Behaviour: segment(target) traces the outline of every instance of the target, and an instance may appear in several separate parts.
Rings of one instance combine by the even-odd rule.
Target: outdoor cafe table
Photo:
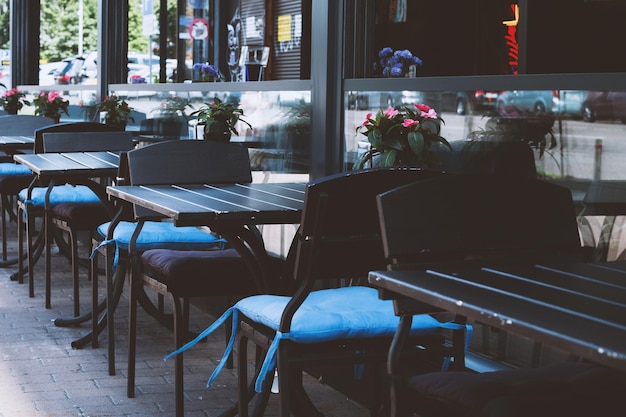
[[[42,184],[62,184],[67,183],[77,185],[86,185],[105,203],[113,216],[113,207],[109,202],[103,183],[97,180],[116,178],[120,157],[118,152],[99,151],[93,152],[42,153],[36,154],[14,154],[14,160],[30,169],[36,176],[28,190],[28,199],[31,198],[32,189],[38,182]],[[91,315],[77,318],[68,319],[69,323],[65,324],[65,319],[59,318],[54,323],[60,326],[89,320]],[[30,291],[33,292],[33,274],[31,262],[29,262],[28,268]],[[47,254],[46,265],[46,274],[50,273],[49,257]],[[42,231],[47,240],[49,236],[46,230],[46,225]],[[46,244],[45,240],[40,239],[41,245]],[[41,250],[35,250],[36,253],[41,253]],[[37,259],[32,259],[33,264]],[[18,270],[18,274],[23,273]]]
[[[382,297],[392,298],[398,309],[416,308],[412,312],[448,311],[485,324],[527,337],[604,366],[626,372],[626,261],[582,263],[551,263],[529,264],[503,263],[490,265],[464,264],[439,264],[405,270],[373,271],[369,273],[369,283],[378,288]]]
[[[239,252],[255,274],[264,274],[263,261],[267,255],[263,242],[255,226],[262,224],[292,224],[299,223],[304,200],[306,183],[262,183],[215,185],[202,184],[186,185],[142,186],[109,186],[106,191],[111,196],[154,211],[166,217],[171,218],[176,226],[207,226],[228,240],[231,245]]]
[[[107,191],[110,196],[151,210],[171,219],[176,226],[206,226],[226,239],[232,247],[236,249],[250,268],[252,274],[258,278],[257,282],[268,282],[267,263],[269,257],[261,235],[256,226],[263,224],[299,224],[304,201],[306,183],[289,183],[257,183],[212,185],[208,184],[145,186],[108,186]],[[113,311],[107,313],[111,321]]]
[[[91,188],[100,198],[103,202],[107,203],[107,195],[103,186],[93,179],[108,178],[114,178],[117,174],[120,156],[118,152],[98,151],[96,152],[78,152],[56,153],[24,154],[14,155],[14,160],[30,169],[41,183],[52,181],[59,183],[83,184]]]

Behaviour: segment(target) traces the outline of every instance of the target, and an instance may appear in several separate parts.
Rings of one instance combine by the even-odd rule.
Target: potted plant
[[[428,167],[436,162],[436,156],[430,152],[431,145],[439,142],[452,151],[452,148],[447,140],[440,136],[441,124],[445,122],[437,114],[435,110],[424,104],[415,104],[411,107],[404,107],[398,110],[390,107],[386,110],[379,110],[375,117],[371,113],[367,114],[366,119],[363,124],[357,127],[356,131],[366,136],[370,147],[356,159],[354,169],[361,169],[367,166],[387,166],[400,165]]]
[[[68,109],[69,101],[63,98],[59,93],[54,91],[48,92],[43,91],[32,100],[35,107],[35,115],[40,115],[51,118],[57,123],[59,123],[62,112],[69,116]]]
[[[0,98],[0,102],[5,111],[9,114],[16,114],[22,109],[24,105],[30,105],[30,101],[26,100],[26,95],[24,92],[20,91],[15,88],[13,88],[5,92]]]
[[[133,109],[127,102],[116,95],[112,95],[110,96],[106,96],[105,99],[96,106],[96,110],[94,118],[99,117],[105,124],[117,127],[121,130],[125,130],[128,121],[134,122],[134,118],[130,115]]]
[[[413,55],[410,50],[398,50],[394,51],[391,47],[385,47],[378,53],[379,61],[374,63],[374,70],[379,71],[385,77],[415,77],[418,71],[418,67],[422,67],[423,63],[419,57]]]
[[[249,123],[241,118],[244,114],[243,109],[239,108],[234,104],[228,101],[221,101],[218,97],[214,97],[213,101],[205,104],[202,108],[192,113],[191,116],[196,116],[199,124],[204,125],[204,139],[209,140],[214,140],[224,142],[229,142],[232,134],[240,135],[236,128],[236,124],[241,121],[250,128],[252,127]]]

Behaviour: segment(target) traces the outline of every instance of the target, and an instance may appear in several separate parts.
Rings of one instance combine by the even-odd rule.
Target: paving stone
[[[174,416],[174,360],[163,361],[163,357],[173,349],[173,334],[140,309],[138,321],[138,343],[135,398],[126,398],[127,355],[126,345],[128,300],[124,294],[115,315],[116,375],[108,375],[108,342],[106,332],[100,335],[98,348],[94,349],[89,345],[81,349],[73,349],[70,342],[90,332],[91,323],[65,328],[54,326],[54,318],[73,316],[73,299],[70,263],[55,253],[52,264],[52,309],[45,309],[43,258],[39,261],[35,269],[35,298],[28,297],[27,277],[22,285],[9,278],[17,270],[15,266],[0,269],[0,417],[139,417]],[[221,357],[225,345],[224,332],[218,331],[202,343],[185,353],[185,417],[212,417],[236,402],[237,383],[235,370],[224,369],[211,388],[206,387],[207,379]],[[305,376],[306,390],[326,417],[356,417],[369,416],[369,410],[347,398],[330,387],[319,383],[313,377]],[[202,330],[214,320],[214,315],[192,304],[191,329]],[[85,312],[91,309],[91,283],[87,279],[86,270],[81,269],[81,311]],[[15,226],[7,234],[11,256],[15,256],[17,245]],[[276,396],[271,396],[266,413],[268,417],[277,416]],[[104,279],[99,277],[99,290],[104,294]]]

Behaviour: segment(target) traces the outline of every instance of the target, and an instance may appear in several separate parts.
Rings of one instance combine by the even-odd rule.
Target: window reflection
[[[345,132],[345,167],[349,170],[357,154],[370,146],[365,136],[355,133],[356,127],[362,124],[368,114],[388,107],[411,106],[415,103],[423,103],[433,107],[444,120],[441,135],[451,142],[488,141],[499,141],[508,140],[525,142],[533,151],[538,176],[547,179],[601,179],[605,180],[624,179],[626,175],[621,162],[626,152],[626,143],[622,140],[626,133],[626,91],[546,90],[514,90],[506,91],[477,90],[473,91],[346,91]]]

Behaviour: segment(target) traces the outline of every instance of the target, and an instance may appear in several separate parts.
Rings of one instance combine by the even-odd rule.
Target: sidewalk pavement
[[[126,397],[127,331],[128,300],[124,294],[115,315],[116,375],[108,375],[107,335],[105,331],[99,338],[100,346],[94,349],[89,345],[81,349],[73,349],[70,342],[81,337],[90,330],[91,322],[75,327],[56,327],[53,321],[59,317],[69,317],[73,312],[73,306],[70,262],[62,256],[54,255],[52,261],[52,309],[46,310],[44,302],[44,280],[43,257],[37,264],[35,270],[35,298],[29,298],[27,278],[23,284],[9,280],[18,267],[0,268],[0,417],[137,417],[174,416],[174,360],[164,361],[164,356],[173,350],[173,334],[158,323],[139,308],[136,384],[136,397],[131,399]],[[236,369],[224,369],[210,389],[206,387],[207,379],[221,356],[225,345],[224,332],[218,331],[209,336],[207,343],[200,343],[185,353],[185,417],[208,417],[217,415],[236,401]],[[369,415],[369,411],[337,391],[307,375],[305,379],[305,386],[312,400],[326,417],[360,417]],[[215,318],[204,309],[192,305],[191,330],[203,330]],[[86,270],[81,269],[81,312],[90,311],[91,286]],[[17,243],[15,225],[11,224],[7,237],[9,241],[10,257],[17,257]],[[265,416],[277,416],[276,396],[271,396]],[[104,290],[104,280],[100,277],[99,288]],[[87,253],[87,248],[81,248],[83,256]]]

